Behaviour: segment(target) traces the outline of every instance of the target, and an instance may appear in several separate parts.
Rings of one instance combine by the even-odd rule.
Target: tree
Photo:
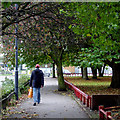
[[[89,67],[93,68],[92,70],[93,74],[93,78],[96,79],[97,79],[97,69],[100,69],[100,74],[98,75],[101,75],[101,71],[103,76],[103,73],[104,69],[102,60],[99,59],[99,56],[96,56],[96,54],[94,55],[95,54],[90,54],[92,53],[91,50],[93,48],[90,48],[90,50],[87,48],[82,48],[81,50],[77,49],[77,51],[75,51],[69,54],[66,54],[66,56],[64,60],[64,64],[68,66],[70,65],[75,66],[80,66],[81,68],[82,74],[83,74],[85,75],[81,77],[87,80],[88,80],[87,67]],[[103,67],[103,70],[103,72],[101,68]]]
[[[56,22],[52,21],[48,24],[49,19],[45,19],[45,21],[42,19],[43,22],[45,22],[43,25],[45,24],[45,26],[41,26],[40,24],[41,22],[39,17],[39,20],[37,24],[35,25],[39,26],[39,28],[35,27],[34,30],[29,29],[29,33],[32,33],[30,36],[28,35],[26,39],[24,44],[29,42],[30,42],[35,45],[31,48],[35,48],[40,47],[40,49],[36,49],[44,53],[46,55],[50,56],[51,58],[57,66],[58,84],[59,82],[58,90],[65,90],[66,88],[64,82],[62,67],[62,55],[67,46],[73,45],[75,44],[69,44],[74,42],[71,40],[73,40],[75,36],[67,27],[67,24],[57,24],[56,26]],[[30,23],[30,21],[24,24],[26,24],[26,25]],[[62,19],[62,20],[63,21],[66,18]],[[34,24],[33,20],[31,23],[33,22]],[[27,46],[29,44],[25,45]],[[37,32],[37,36],[36,34]],[[31,38],[31,42],[30,40]],[[60,18],[59,19],[61,20]],[[40,30],[37,30],[38,29]],[[28,47],[29,49],[29,46]]]
[[[68,10],[73,9],[75,10],[75,12],[69,11],[71,15],[77,15],[76,20],[74,20],[75,25],[70,25],[70,27],[74,32],[78,34],[82,34],[82,37],[85,38],[88,36],[90,37],[89,42],[90,47],[92,55],[100,56],[98,60],[102,60],[105,64],[108,64],[111,68],[112,66],[113,72],[112,81],[110,86],[113,88],[120,88],[120,73],[119,75],[120,69],[120,46],[119,36],[120,34],[120,24],[119,17],[120,7],[120,3],[114,3],[110,2],[112,3],[72,3],[72,5],[66,6],[70,9]]]
[[[46,16],[46,12],[50,11],[55,8],[59,7],[60,5],[59,3],[45,2],[47,3],[43,2],[2,2],[2,7],[1,11],[2,15],[2,35],[7,34],[4,31],[7,27],[14,24],[14,23],[18,23],[25,20],[30,18],[32,17],[39,16],[44,17]],[[19,5],[17,10],[16,11],[14,5],[17,3]],[[55,18],[50,18],[53,19]]]
[[[58,8],[54,8],[54,10],[49,11],[45,13],[44,17],[39,16],[33,17],[24,21],[21,21],[19,24],[19,30],[17,36],[19,37],[20,45],[21,43],[20,50],[20,57],[22,57],[27,64],[28,61],[28,64],[32,62],[38,61],[41,56],[42,56],[42,60],[44,57],[44,59],[49,57],[57,66],[58,83],[58,90],[64,90],[66,89],[63,76],[62,65],[62,56],[63,52],[71,46],[75,45],[75,35],[68,27],[70,24],[70,16],[69,18],[59,13],[59,9]],[[11,34],[8,30],[6,32],[8,35]],[[28,56],[25,55],[27,54]]]

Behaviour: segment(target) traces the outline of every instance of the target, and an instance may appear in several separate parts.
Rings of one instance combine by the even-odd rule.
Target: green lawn
[[[68,81],[76,86],[81,90],[87,94],[91,95],[96,94],[120,94],[120,89],[117,89],[109,88],[111,81],[111,77],[98,77],[97,81],[96,79],[91,79],[93,78],[89,77],[89,80],[85,80],[80,77],[65,77],[64,79]]]

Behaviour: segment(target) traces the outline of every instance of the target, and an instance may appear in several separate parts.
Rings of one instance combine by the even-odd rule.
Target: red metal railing
[[[64,73],[64,75],[69,76],[82,76],[82,73]]]
[[[99,106],[99,116],[100,120],[104,120],[105,117],[106,119],[107,120],[113,120],[112,115],[111,117],[111,112],[109,111],[106,112],[104,109],[104,106]]]
[[[76,86],[71,83],[67,82],[69,81],[64,80],[66,85],[67,85],[69,89],[73,90],[75,94],[80,100],[82,102],[84,102],[82,103],[88,106],[86,107],[90,107],[91,110],[91,96],[90,96],[86,94],[82,91],[76,87]]]

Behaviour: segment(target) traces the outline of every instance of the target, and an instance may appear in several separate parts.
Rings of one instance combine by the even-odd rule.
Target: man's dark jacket
[[[44,86],[44,75],[42,71],[42,69],[41,71],[38,67],[36,70],[32,71],[31,77],[30,80],[30,87],[39,88],[42,86],[40,85]]]

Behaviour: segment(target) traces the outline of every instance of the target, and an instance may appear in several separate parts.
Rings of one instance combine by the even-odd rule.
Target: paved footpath
[[[14,108],[14,110],[10,110],[14,113],[10,115],[9,118],[42,118],[75,118],[79,118],[83,119],[84,118],[88,118],[87,120],[91,119],[89,117],[77,103],[69,94],[66,94],[66,92],[59,92],[57,91],[58,87],[58,83],[56,78],[45,78],[45,84],[44,88],[41,89],[41,103],[36,105],[37,106],[33,106],[33,99],[27,99],[18,106],[19,107]]]

